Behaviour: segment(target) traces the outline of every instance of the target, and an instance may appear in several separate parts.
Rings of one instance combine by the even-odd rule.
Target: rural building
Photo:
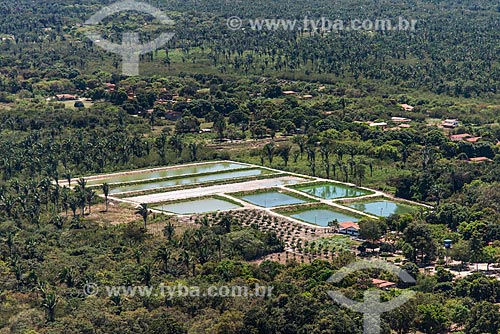
[[[77,100],[77,99],[76,95],[68,94],[59,94],[55,96],[58,101],[68,101]]]
[[[372,279],[372,284],[377,287],[385,290],[392,289],[397,287],[397,284],[393,282],[383,280],[379,279]]]
[[[391,120],[396,123],[399,123],[410,122],[411,120],[407,118],[401,117],[392,117]]]
[[[477,142],[481,139],[483,138],[481,137],[469,137],[471,138],[467,138],[464,140],[471,143],[475,143]]]
[[[179,120],[182,116],[182,112],[174,111],[169,111],[165,112],[165,117],[166,119],[171,121],[175,121]]]
[[[388,124],[385,122],[373,122],[375,123],[370,123],[369,126],[371,127],[386,128]]]
[[[456,119],[447,119],[442,122],[442,126],[446,128],[455,128],[459,126],[459,121]]]
[[[413,111],[414,109],[414,107],[410,105],[406,104],[402,104],[400,105],[403,110],[409,112]]]
[[[473,138],[473,136],[467,133],[463,134],[450,135],[450,140],[454,142],[463,141],[469,138]]]
[[[475,158],[471,158],[468,160],[470,164],[471,163],[479,163],[490,162],[494,161],[486,157],[477,157]]]
[[[359,236],[359,226],[357,223],[351,222],[342,222],[344,223],[339,223],[339,233],[353,236]]]

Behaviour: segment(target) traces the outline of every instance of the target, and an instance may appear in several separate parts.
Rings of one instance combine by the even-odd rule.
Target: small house
[[[339,223],[339,233],[342,234],[358,237],[356,236],[359,236],[359,226],[357,223],[351,222],[342,222],[344,223]]]
[[[385,128],[383,129],[387,128],[387,125],[389,125],[385,122],[372,122],[374,123],[370,123],[369,125],[370,127]]]
[[[169,111],[165,112],[165,118],[170,121],[175,121],[179,120],[182,116],[182,112],[174,111],[170,110],[172,111]]]
[[[407,118],[401,117],[393,117],[391,118],[392,122],[399,123],[401,123],[410,122],[411,120]]]
[[[469,138],[473,138],[473,136],[467,133],[463,134],[450,135],[450,137],[449,137],[451,141],[456,142],[463,141]]]
[[[388,281],[379,279],[372,279],[372,284],[378,288],[384,290],[393,289],[397,287],[397,284],[393,282]]]
[[[475,158],[470,158],[468,159],[469,163],[478,163],[490,162],[494,161],[486,157],[477,157]]]
[[[459,126],[459,121],[456,119],[447,119],[442,122],[442,126],[446,128],[455,128]]]
[[[402,104],[400,105],[403,110],[409,112],[413,111],[414,109],[414,107],[410,105],[406,104]]]
[[[59,94],[55,96],[58,101],[70,101],[77,100],[77,99],[76,95],[68,94]]]

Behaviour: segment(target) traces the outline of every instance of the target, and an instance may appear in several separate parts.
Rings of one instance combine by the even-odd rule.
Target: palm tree
[[[177,158],[179,158],[181,157],[184,146],[183,137],[180,135],[177,134],[169,138],[169,144],[176,152]]]
[[[174,225],[170,222],[168,222],[165,227],[163,233],[164,235],[168,240],[170,243],[172,240],[172,238],[175,233],[175,229]]]
[[[70,169],[66,169],[63,175],[66,179],[68,182],[68,186],[71,187],[71,185],[72,173]]]
[[[193,161],[196,161],[198,157],[198,151],[199,145],[197,143],[193,142],[188,145],[191,157],[192,162]]]
[[[226,129],[226,121],[223,115],[219,114],[218,114],[217,118],[214,121],[214,122],[213,126],[215,131],[217,132],[219,141],[220,141],[221,143],[224,138],[224,132]]]
[[[58,302],[58,297],[55,293],[51,292],[46,292],[43,288],[42,291],[42,307],[46,309],[47,315],[47,321],[50,322],[54,322],[55,320],[55,312]]]
[[[78,201],[78,203],[81,209],[81,214],[83,217],[84,213],[87,199],[86,187],[87,183],[85,179],[81,178],[77,181],[76,193]]]
[[[86,200],[88,204],[89,212],[89,216],[91,213],[91,206],[94,199],[95,199],[96,193],[90,189],[89,188],[86,192]]]
[[[221,219],[218,224],[219,226],[223,227],[227,234],[231,232],[231,228],[234,223],[233,219],[228,215],[224,215]]]
[[[278,155],[282,158],[284,162],[284,166],[287,167],[290,156],[291,148],[291,146],[287,144],[280,146],[278,150]]]
[[[162,134],[160,137],[156,138],[155,142],[155,146],[157,150],[161,160],[161,164],[165,164],[166,162],[165,157],[166,155],[165,150],[166,142],[166,138],[165,134]]]
[[[270,164],[272,164],[275,151],[275,147],[274,142],[270,142],[264,146],[264,151],[268,158]]]
[[[78,199],[77,195],[73,194],[72,193],[69,197],[68,204],[70,208],[71,209],[73,214],[73,219],[76,215],[76,211],[78,207],[79,203],[78,204]]]
[[[75,286],[76,282],[76,274],[74,269],[70,267],[65,267],[59,275],[60,282],[66,284],[68,288],[71,288]]]
[[[189,252],[185,250],[180,254],[180,257],[179,262],[185,265],[187,274],[189,275],[189,271],[191,262],[191,256]]]
[[[334,230],[338,230],[340,226],[338,220],[336,219],[328,222],[328,227],[330,227],[334,229]]]
[[[152,276],[152,267],[150,263],[145,263],[140,269],[139,274],[141,278],[141,281],[145,283],[145,284],[149,286],[151,282]]]
[[[304,152],[305,146],[307,141],[305,136],[301,135],[296,135],[298,136],[293,137],[292,141],[299,146],[300,155],[301,159]]]
[[[171,251],[165,246],[163,246],[159,248],[155,257],[158,261],[162,262],[163,266],[163,270],[166,275],[168,272],[168,263],[171,257]]]
[[[14,244],[15,240],[14,239],[16,235],[14,232],[10,231],[7,233],[7,237],[4,240],[9,249],[9,253],[12,255]]]
[[[108,212],[108,203],[109,205],[108,199],[110,188],[108,183],[103,183],[102,188],[104,196],[105,196],[105,200],[106,212]]]
[[[136,214],[141,215],[142,219],[143,217],[144,224],[144,228],[147,229],[147,220],[150,212],[148,209],[148,204],[146,203],[142,203],[137,209]]]
[[[82,191],[85,191],[86,190],[87,182],[84,178],[79,178],[77,182],[77,186],[81,188]]]
[[[59,215],[52,218],[51,223],[59,230],[61,230],[64,224],[64,219],[60,216]]]

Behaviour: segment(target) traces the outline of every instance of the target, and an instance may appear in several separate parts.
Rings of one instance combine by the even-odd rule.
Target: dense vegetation
[[[0,290],[0,334],[73,333],[361,333],[362,317],[333,303],[325,291],[334,288],[361,301],[365,287],[372,286],[367,273],[359,273],[337,287],[325,282],[328,276],[357,257],[382,256],[400,264],[418,279],[414,286],[398,285],[418,292],[416,299],[383,318],[384,331],[442,333],[452,329],[466,333],[499,333],[499,281],[489,275],[500,262],[500,197],[498,23],[500,8],[495,1],[344,1],[339,4],[321,0],[302,2],[278,1],[157,1],[152,4],[163,9],[175,20],[175,39],[159,51],[141,57],[141,77],[126,78],[120,75],[120,57],[105,52],[85,39],[83,21],[109,1],[4,1],[0,6]],[[363,242],[325,249],[335,242],[327,237],[304,245],[281,226],[262,217],[250,224],[250,215],[208,215],[187,223],[161,216],[149,217],[147,207],[109,206],[97,195],[110,189],[93,189],[79,176],[144,167],[217,159],[233,159],[368,186],[436,206],[431,210],[360,223]],[[249,30],[229,31],[226,25],[226,17],[262,18],[263,12],[270,17],[289,18],[311,17],[412,18],[420,20],[415,32],[312,34],[299,31],[258,32]],[[84,296],[83,289],[88,282],[103,285],[157,285],[161,283],[195,285],[251,284],[272,285],[276,290],[267,298],[159,298]],[[118,40],[123,31],[136,30],[149,39],[165,29],[148,17],[120,13],[106,20],[101,28],[105,37]],[[279,254],[287,247],[302,256],[283,255],[281,263],[261,259],[265,256]],[[470,270],[480,263],[488,267],[459,279],[449,270]],[[461,126],[446,130],[438,126],[445,118],[459,118]],[[452,239],[451,265],[446,265],[443,240]],[[77,94],[76,101],[55,101],[58,94]],[[475,140],[452,140],[450,135],[467,133]],[[408,118],[404,129],[390,119],[394,116]],[[73,189],[58,186],[55,181],[64,179],[77,186]],[[386,273],[372,273],[370,277],[397,280]],[[387,129],[370,126],[369,122],[388,122]],[[427,266],[438,267],[431,275],[418,270]],[[470,163],[470,158],[486,157],[484,163]],[[416,107],[411,111],[402,111],[401,103]],[[383,292],[383,298],[393,298],[394,291]],[[150,233],[158,226],[163,233]]]

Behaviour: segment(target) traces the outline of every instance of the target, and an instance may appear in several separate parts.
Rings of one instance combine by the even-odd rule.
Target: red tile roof
[[[372,284],[376,285],[379,288],[384,288],[395,287],[397,284],[393,282],[377,279],[372,279]]]
[[[465,133],[467,134],[460,134],[454,135],[450,135],[450,140],[453,141],[459,141],[464,140],[464,139],[473,137],[472,135]]]
[[[472,137],[470,138],[466,138],[465,141],[473,143],[475,143],[481,139],[483,137]]]
[[[342,222],[344,223],[339,223],[340,230],[341,229],[343,229],[354,228],[358,230],[359,230],[359,225],[357,223],[351,222]]]
[[[469,162],[491,162],[492,160],[486,157],[477,157],[475,158],[471,158],[470,157]]]

